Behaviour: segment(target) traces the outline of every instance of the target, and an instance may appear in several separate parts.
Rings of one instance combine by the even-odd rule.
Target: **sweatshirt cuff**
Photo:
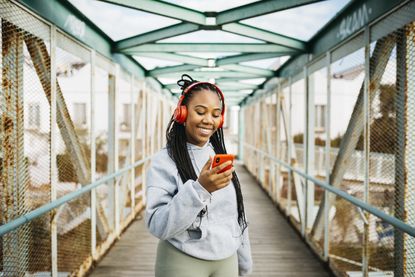
[[[211,197],[212,195],[197,181],[195,181],[192,185],[195,190],[197,193],[201,201],[205,204],[206,204],[211,201]]]

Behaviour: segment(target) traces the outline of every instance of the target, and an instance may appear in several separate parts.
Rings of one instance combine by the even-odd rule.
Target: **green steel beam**
[[[292,49],[282,46],[262,43],[157,43],[155,44],[147,44],[139,46],[129,48],[122,51],[124,53],[133,55],[137,53],[144,52],[248,52],[252,53],[273,52],[286,52]]]
[[[117,51],[147,43],[151,43],[159,40],[168,38],[196,31],[199,29],[199,25],[190,23],[180,23],[160,29],[135,36],[118,41],[115,43],[114,50]]]
[[[183,65],[171,66],[153,69],[154,70],[149,71],[148,75],[155,77],[165,74],[170,73],[174,73],[179,72],[192,70],[201,67],[197,65],[193,65],[185,64]]]
[[[94,49],[98,52],[111,60],[115,59],[112,53],[113,41],[91,21],[70,3],[65,0],[50,0],[46,1],[42,0],[20,0],[18,1],[37,14],[53,24],[77,40]],[[122,67],[127,69],[138,77],[143,77],[146,71],[130,58],[125,56],[122,58],[118,56],[116,57]]]
[[[221,25],[228,23],[231,23],[246,19],[280,11],[288,9],[321,1],[322,0],[267,0],[263,1],[259,1],[224,11],[219,13],[216,18],[216,24]]]
[[[232,82],[234,83],[218,83],[219,87],[224,90],[231,90],[248,89],[256,89],[260,86],[253,84],[249,84],[237,82]]]
[[[231,24],[226,24],[222,26],[222,30],[225,31],[236,34],[272,43],[288,47],[298,51],[302,52],[306,51],[306,43],[302,41],[282,35],[265,30],[244,24],[238,23],[229,23]]]
[[[271,70],[265,69],[249,66],[235,64],[231,64],[227,65],[224,65],[219,67],[228,70],[230,70],[244,73],[248,73],[260,76],[261,77],[270,77],[275,75],[275,72]]]
[[[196,79],[203,81],[208,79],[213,78],[234,77],[246,78],[247,79],[257,78],[257,76],[251,74],[243,73],[228,71],[184,71],[180,73],[172,73],[164,74],[157,77],[170,78],[179,79],[182,74],[187,74],[191,76]]]
[[[251,61],[265,59],[274,58],[288,55],[292,55],[298,51],[290,50],[286,52],[280,52],[258,53],[254,53],[242,54],[234,55],[222,58],[216,60],[216,65],[221,66],[219,65],[235,64],[237,63]]]
[[[330,49],[332,49],[350,37],[362,31],[364,27],[374,22],[381,16],[390,12],[401,4],[407,1],[403,0],[390,0],[386,1],[370,0],[366,0],[364,1],[354,1],[349,4],[330,21],[309,41],[308,46],[309,52],[315,57],[319,56]],[[291,76],[301,72],[304,66],[309,61],[303,58],[303,54],[299,56],[293,57],[277,70],[277,75],[282,77]],[[413,19],[411,11],[413,10],[413,3],[409,1],[406,13],[405,13],[408,17]],[[399,19],[403,22],[403,17]]]
[[[101,2],[105,2],[122,6],[159,15],[164,16],[182,21],[204,25],[206,24],[206,17],[203,13],[176,5],[161,1],[147,0],[100,0]]]
[[[140,52],[133,56],[142,57],[148,57],[163,60],[173,61],[177,62],[181,62],[187,64],[197,65],[202,66],[208,66],[208,60],[201,58],[196,57],[187,55],[176,54],[172,53],[154,52]]]

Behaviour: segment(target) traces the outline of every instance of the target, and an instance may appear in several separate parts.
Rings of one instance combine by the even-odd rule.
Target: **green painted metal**
[[[257,89],[258,87],[258,85],[253,84],[239,83],[236,82],[232,83],[222,83],[220,84],[220,88],[226,90],[230,90],[247,89]]]
[[[267,0],[263,1],[259,1],[249,4],[220,12],[217,16],[216,23],[219,25],[235,22],[254,17],[271,13],[304,5],[312,3],[322,1],[320,0]]]
[[[208,60],[201,58],[196,57],[187,55],[176,54],[172,53],[154,52],[140,52],[135,55],[135,56],[144,57],[148,57],[163,60],[174,61],[189,64],[204,66],[208,66]]]
[[[118,57],[114,58],[111,50],[113,46],[113,41],[92,22],[71,4],[65,0],[50,0],[46,1],[42,0],[20,0],[18,1],[24,5],[71,36],[77,40],[94,49],[101,54],[112,60],[117,59],[121,66],[133,73],[137,77],[142,78],[145,74],[145,70],[139,66],[137,62],[125,56],[122,58]]]
[[[270,77],[275,75],[275,72],[271,70],[265,69],[249,66],[234,64],[230,64],[228,65],[224,65],[219,67],[228,70],[229,70],[257,75],[260,77]]]
[[[154,42],[158,40],[164,39],[196,31],[199,29],[199,25],[190,23],[180,23],[160,29],[142,34],[122,40],[116,42],[114,48],[115,51],[117,51],[146,43],[150,43]]]
[[[408,234],[415,237],[415,228],[390,215],[389,215],[373,206],[368,204],[357,198],[352,196],[348,193],[337,188],[326,182],[321,181],[316,178],[304,173],[303,171],[295,167],[293,167],[285,162],[280,160],[266,152],[258,149],[250,145],[245,143],[244,146],[253,150],[282,166],[298,174],[304,178],[312,182],[331,193],[336,195],[346,200],[356,206],[380,218]]]
[[[176,73],[170,73],[161,75],[158,77],[170,78],[179,79],[182,74],[187,74],[198,80],[203,81],[213,78],[232,77],[232,78],[236,77],[248,79],[257,78],[257,76],[251,74],[228,71],[182,71],[184,72]]]
[[[222,30],[232,33],[268,42],[273,43],[291,48],[295,50],[300,50],[297,52],[304,52],[306,49],[306,43],[302,41],[295,39],[269,31],[254,27],[245,24],[237,23],[229,23],[231,24],[226,24],[222,26]]]
[[[77,190],[67,194],[63,196],[56,200],[42,206],[24,215],[23,215],[8,223],[0,226],[0,237],[18,228],[22,225],[31,221],[34,219],[39,217],[68,202],[78,198],[82,195],[101,185],[106,184],[114,179],[119,176],[121,176],[133,168],[134,168],[143,164],[153,157],[148,157],[138,161],[131,165],[127,166],[120,170],[104,177],[95,182],[89,184]]]
[[[329,22],[309,41],[308,46],[312,55],[316,57],[333,48],[348,38],[362,31],[365,26],[372,23],[384,14],[389,12],[406,0],[391,0],[387,1],[367,0],[365,1],[353,1],[347,6],[334,18]],[[302,55],[293,57],[282,66],[277,72],[277,76],[285,77],[294,75],[301,72],[302,69],[308,61]]]
[[[274,58],[288,55],[292,55],[298,51],[292,50],[290,50],[286,52],[280,51],[282,52],[257,53],[243,54],[234,55],[222,58],[216,60],[216,65],[236,64],[237,63],[251,61],[265,59]]]
[[[122,51],[122,53],[133,54],[143,52],[247,52],[251,53],[274,52],[286,52],[292,49],[282,46],[262,43],[197,43],[156,43],[154,44],[148,44],[129,48]]]
[[[206,21],[206,17],[203,13],[176,5],[161,1],[147,0],[142,0],[138,1],[134,0],[100,0],[100,1],[118,5],[135,9],[171,18],[187,22],[205,25]]]
[[[154,70],[149,71],[149,75],[155,77],[165,74],[169,73],[173,73],[192,70],[201,67],[197,65],[192,65],[184,64],[186,65],[171,66],[153,69]]]

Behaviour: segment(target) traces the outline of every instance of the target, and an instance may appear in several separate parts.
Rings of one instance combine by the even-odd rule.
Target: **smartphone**
[[[232,167],[233,161],[235,156],[231,154],[216,154],[214,157],[212,165],[212,169],[213,168],[227,161],[232,161],[232,164],[226,167],[217,173],[221,173],[227,170],[228,170]]]

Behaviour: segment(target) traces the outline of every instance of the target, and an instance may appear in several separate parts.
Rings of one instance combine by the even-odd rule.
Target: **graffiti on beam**
[[[74,16],[69,14],[65,22],[65,28],[66,28],[74,35],[82,39],[84,39],[83,38],[85,34],[85,23]]]
[[[372,13],[372,9],[367,7],[364,3],[359,9],[353,12],[353,13],[342,20],[336,37],[342,40],[355,32],[364,26],[368,23],[370,14]]]

